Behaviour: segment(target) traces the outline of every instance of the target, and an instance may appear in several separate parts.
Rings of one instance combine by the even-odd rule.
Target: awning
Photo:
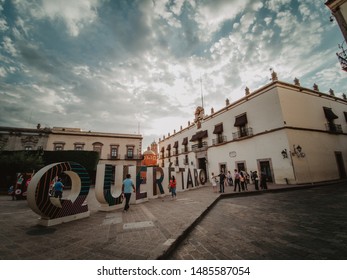
[[[223,123],[216,125],[215,126],[213,133],[214,134],[219,134],[223,133]]]
[[[174,148],[178,148],[178,141],[176,141],[173,147]]]
[[[182,145],[187,145],[188,143],[188,137],[185,137],[183,140]]]
[[[247,119],[247,115],[245,112],[244,114],[240,115],[235,118],[235,121],[234,126],[237,127],[243,126],[247,124],[248,123]]]
[[[195,135],[194,134],[190,140],[192,142],[197,141],[203,138],[206,138],[208,135],[208,131],[206,130],[201,131],[197,132]]]
[[[328,121],[333,121],[333,120],[338,118],[338,116],[337,116],[333,113],[332,109],[327,107],[323,107],[324,112],[325,116],[326,117]]]
[[[171,150],[171,144],[168,145],[166,150]]]

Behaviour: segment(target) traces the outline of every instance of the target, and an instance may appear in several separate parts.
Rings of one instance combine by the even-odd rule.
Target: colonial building
[[[141,164],[141,165],[146,166],[157,166],[158,164],[158,147],[156,141],[152,142],[151,147],[148,147],[146,152],[143,153],[143,160]]]
[[[65,128],[61,127],[45,128],[41,128],[39,124],[36,129],[20,128],[4,127],[0,127],[0,150],[42,150],[47,151],[74,150],[97,151],[100,155],[100,163],[105,163],[121,165],[140,165],[142,158],[141,152],[142,148],[142,136],[134,134],[107,133],[101,132],[83,131],[79,128]]]
[[[41,128],[39,124],[36,129],[26,128],[4,127],[0,127],[0,150],[8,150],[12,151],[21,150],[46,150],[48,138],[51,130],[47,128]]]
[[[160,166],[170,166],[182,167],[189,166],[205,170],[209,177],[212,171],[217,175],[220,170],[227,171],[237,169],[247,171],[263,171],[267,173],[268,181],[280,184],[291,184],[312,183],[333,180],[346,177],[347,156],[347,103],[345,95],[337,97],[331,89],[328,94],[320,92],[316,83],[311,90],[301,86],[299,80],[295,79],[293,84],[277,81],[277,73],[273,72],[272,82],[253,92],[246,88],[245,96],[233,103],[226,100],[225,107],[216,112],[212,109],[208,116],[202,107],[198,107],[195,113],[195,118],[193,123],[188,122],[188,126],[165,136],[159,140],[160,156]]]
[[[336,53],[341,65],[342,69],[342,70],[347,71],[347,49],[346,45],[347,37],[347,0],[328,0],[325,4],[331,11],[332,15],[330,19],[332,21],[334,21],[334,17],[341,31],[344,38],[344,39],[339,46],[340,52]]]

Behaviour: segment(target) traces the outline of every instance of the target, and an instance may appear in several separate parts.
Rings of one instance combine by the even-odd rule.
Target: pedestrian
[[[254,171],[252,174],[255,186],[255,190],[259,190],[258,183],[259,185],[259,178],[257,172],[258,171]]]
[[[176,199],[176,180],[174,176],[172,174],[172,176],[169,182],[169,187],[171,190],[172,199]]]
[[[250,178],[251,182],[249,183],[254,183],[254,179],[255,181],[254,176],[254,175],[253,171],[250,171]]]
[[[267,173],[266,175],[265,171],[261,171],[260,180],[260,187],[262,190],[266,190],[267,188]]]
[[[233,181],[232,176],[230,171],[228,171],[226,177],[226,182],[228,186],[233,186]]]
[[[213,193],[214,191],[216,194],[217,190],[217,185],[218,181],[217,179],[217,175],[214,175],[213,171],[211,174],[211,180],[213,189]]]
[[[235,169],[234,172],[234,192],[235,192],[238,185],[238,189],[239,193],[241,191],[240,180],[240,175],[237,169]]]
[[[135,192],[135,189],[133,181],[132,182],[131,175],[127,173],[126,178],[123,182],[122,187],[122,193],[125,198],[126,201],[125,206],[123,210],[123,212],[127,212],[129,208],[129,204],[132,192]]]
[[[11,195],[13,201],[14,199],[15,201],[15,192],[14,187],[12,184],[8,189],[8,194]]]
[[[62,182],[61,183],[61,178],[58,178],[57,182],[55,183],[53,187],[54,191],[54,197],[57,198],[62,199],[63,190],[64,186]]]
[[[19,174],[17,178],[17,180],[16,185],[14,190],[14,194],[17,200],[21,200],[22,198],[22,191],[24,179],[22,174]]]
[[[247,184],[247,173],[245,171],[241,171],[240,173],[240,177],[241,187],[243,191],[248,191]]]
[[[223,170],[222,169],[219,175],[218,174],[219,178],[220,190],[219,192],[221,193],[224,193],[224,185],[226,176],[225,175]]]

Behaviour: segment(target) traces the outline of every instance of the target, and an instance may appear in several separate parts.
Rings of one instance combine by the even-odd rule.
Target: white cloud
[[[218,30],[223,22],[234,19],[236,15],[243,12],[250,2],[250,0],[237,0],[233,1],[221,0],[216,0],[218,1],[213,1],[202,3],[198,6],[195,19],[199,26],[199,36],[201,40],[206,41],[210,40],[212,34]]]
[[[17,56],[17,51],[11,38],[7,36],[6,36],[3,38],[2,47],[6,52],[10,54],[14,57]]]
[[[7,72],[4,67],[0,67],[0,77],[4,77],[3,78],[7,76]]]
[[[285,5],[286,5],[290,4],[292,0],[268,0],[266,3],[266,7],[269,9],[274,11],[275,12],[279,12],[280,9]]]
[[[0,31],[4,32],[5,31],[9,29],[7,28],[9,28],[5,19],[1,18],[0,19]]]
[[[29,11],[34,18],[42,19],[47,17],[51,20],[62,20],[66,24],[68,33],[72,36],[78,36],[81,30],[89,24],[93,23],[97,18],[97,9],[99,2],[98,0],[78,0],[74,1],[66,0],[61,0],[57,1],[53,0],[45,0],[41,3],[37,1],[29,3],[24,1],[16,0],[14,2],[18,8],[24,13]]]

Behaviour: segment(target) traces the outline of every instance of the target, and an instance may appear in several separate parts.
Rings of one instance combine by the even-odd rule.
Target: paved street
[[[347,259],[347,183],[313,188],[251,196],[226,198],[219,201],[203,220],[195,228],[174,252],[170,259],[231,259],[235,260],[242,259],[258,260],[265,259],[277,260],[326,259],[332,260]]]
[[[88,196],[88,204],[91,214],[88,218],[49,227],[37,226],[38,217],[28,206],[27,201],[11,201],[11,196],[0,196],[0,260],[103,260],[188,259],[347,259],[347,182],[321,187],[278,185],[269,185],[269,190],[256,192],[253,185],[249,186],[250,191],[242,193],[234,193],[232,188],[228,187],[225,194],[213,193],[211,186],[204,186],[184,192],[179,192],[175,201],[168,196],[163,199],[152,199],[147,202],[130,206],[130,211],[124,214],[121,209],[108,212],[99,211],[93,188]]]

